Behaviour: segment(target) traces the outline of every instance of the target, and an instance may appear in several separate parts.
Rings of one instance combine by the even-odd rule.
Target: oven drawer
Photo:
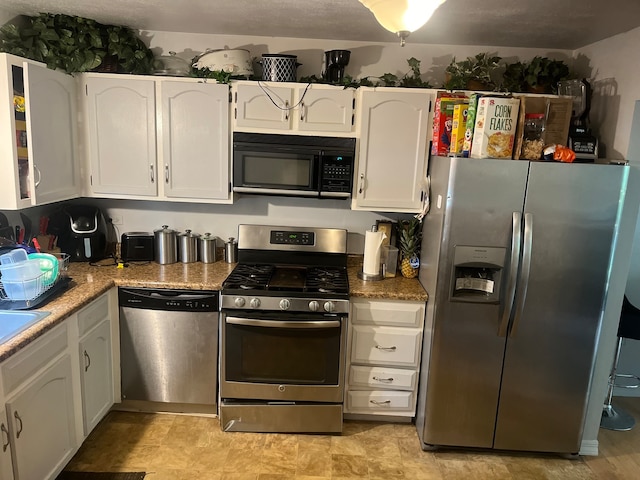
[[[417,384],[417,370],[396,369],[392,368],[376,367],[358,366],[354,365],[350,367],[349,384],[352,387],[360,387],[381,389],[404,390],[414,390]]]
[[[409,391],[384,391],[380,390],[366,391],[352,391],[347,392],[347,411],[350,413],[375,413],[392,415],[404,412],[413,413],[415,406],[414,393]]]
[[[403,366],[417,368],[420,358],[421,330],[415,329],[392,327],[377,327],[354,325],[351,347],[351,363],[361,363],[375,365]]]

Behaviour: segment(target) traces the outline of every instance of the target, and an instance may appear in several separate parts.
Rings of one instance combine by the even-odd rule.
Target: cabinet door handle
[[[19,428],[17,429],[16,438],[19,438],[21,434],[23,428],[23,424],[22,420],[19,415],[17,411],[14,412],[14,417],[17,421],[19,424]]]
[[[304,102],[301,102],[300,108],[301,107],[300,121],[304,121]]]
[[[85,363],[85,372],[88,371],[89,368],[91,363],[90,357],[86,350],[84,350],[83,355],[84,353]]]
[[[375,405],[381,406],[382,405],[387,405],[391,404],[391,401],[389,400],[382,401],[370,400],[370,404],[371,403]]]
[[[394,379],[393,377],[385,378],[375,376],[374,375],[373,380],[384,383],[391,383],[395,380]]]
[[[289,104],[288,100],[286,101],[285,102],[285,120],[289,120]]]
[[[396,346],[384,347],[380,345],[376,345],[375,348],[384,351],[396,351],[397,349],[397,347]]]
[[[2,431],[3,437],[3,441],[2,450],[4,453],[7,449],[9,445],[10,440],[8,431],[3,422],[0,426],[0,430]],[[6,443],[4,442],[4,438],[6,435]]]
[[[154,166],[152,165],[150,165],[150,177],[151,183],[155,183],[155,175]]]
[[[364,183],[364,175],[362,172],[360,175],[359,190],[359,194],[361,194],[363,193]]]
[[[165,164],[165,183],[168,184],[169,184],[169,165],[167,164]]]
[[[34,163],[34,173],[37,174],[37,180],[35,180],[34,184],[36,188],[38,187],[41,182],[41,173],[37,166]]]

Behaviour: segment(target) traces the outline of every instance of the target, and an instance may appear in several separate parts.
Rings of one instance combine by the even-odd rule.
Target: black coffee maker
[[[325,52],[325,71],[323,75],[324,79],[331,83],[341,83],[344,75],[344,68],[348,65],[350,58],[350,50],[332,50]]]
[[[103,259],[114,252],[115,242],[115,232],[112,224],[107,222],[103,213],[98,207],[77,205],[65,207],[50,217],[48,232],[57,236],[57,246],[65,253],[70,254],[70,261],[95,261]]]

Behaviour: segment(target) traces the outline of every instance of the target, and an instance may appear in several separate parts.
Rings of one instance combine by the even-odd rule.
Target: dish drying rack
[[[65,253],[50,253],[58,259],[57,267],[44,268],[38,276],[25,280],[6,281],[4,285],[0,276],[0,310],[16,310],[34,308],[45,303],[57,294],[67,288],[70,280],[68,276],[68,268],[70,259],[70,255]],[[7,290],[11,292],[11,295],[7,294]]]

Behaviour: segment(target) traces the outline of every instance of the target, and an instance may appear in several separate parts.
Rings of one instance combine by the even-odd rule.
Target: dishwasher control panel
[[[216,291],[192,290],[164,289],[120,288],[118,293],[119,297],[119,306],[124,307],[154,310],[177,311],[204,312],[218,311],[219,305],[219,293]]]

